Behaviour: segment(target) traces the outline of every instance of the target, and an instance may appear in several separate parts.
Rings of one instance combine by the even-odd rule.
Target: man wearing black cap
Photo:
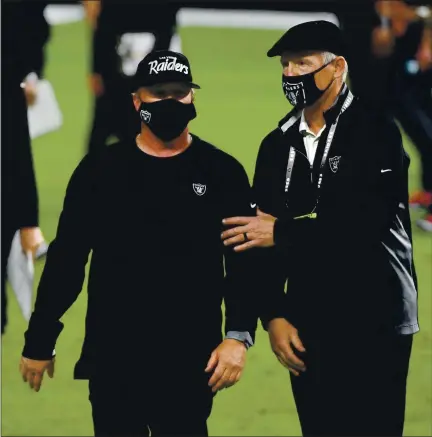
[[[89,277],[86,334],[81,356],[75,368],[75,379],[90,379],[90,398],[96,435],[153,435],[207,435],[206,421],[211,411],[214,392],[237,383],[241,376],[247,348],[252,345],[257,321],[254,296],[254,278],[250,275],[251,255],[235,253],[220,242],[221,218],[232,213],[247,215],[251,212],[248,178],[243,168],[235,159],[189,132],[188,124],[196,115],[192,90],[200,87],[193,83],[189,62],[183,55],[169,51],[150,52],[139,64],[135,77],[133,102],[141,121],[141,132],[133,142],[117,144],[86,156],[75,171],[69,183],[56,237],[49,250],[34,309],[28,328],[20,369],[25,381],[38,392],[45,369],[52,376],[54,366],[53,349],[63,326],[60,319],[77,298],[82,286],[89,252],[93,251]],[[221,307],[224,299],[226,311],[224,341],[221,332]]]
[[[282,86],[285,95],[294,108],[262,142],[257,160],[254,181],[255,202],[258,206],[258,217],[235,217],[224,220],[225,224],[238,226],[222,233],[226,245],[235,244],[238,252],[254,247],[267,247],[261,253],[262,270],[267,276],[257,280],[263,289],[261,319],[269,334],[272,348],[278,359],[292,374],[292,386],[303,434],[341,436],[364,435],[403,435],[406,383],[413,334],[419,330],[417,315],[417,287],[413,262],[410,219],[408,212],[408,157],[403,148],[400,134],[393,120],[369,113],[351,93],[345,82],[347,67],[343,42],[338,28],[331,23],[319,21],[303,23],[290,29],[268,52],[269,57],[280,56],[283,71]],[[284,291],[288,278],[288,291]]]

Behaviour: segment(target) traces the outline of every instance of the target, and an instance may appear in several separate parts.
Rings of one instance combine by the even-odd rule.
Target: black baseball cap
[[[268,57],[280,56],[284,51],[295,52],[311,51],[330,52],[338,56],[344,56],[346,52],[346,48],[342,36],[342,32],[338,26],[328,21],[320,20],[302,23],[291,28],[279,39],[267,53]]]
[[[186,83],[192,88],[200,89],[199,85],[193,83],[190,64],[186,56],[177,52],[166,50],[153,51],[146,55],[139,63],[133,79],[133,88],[135,90],[141,87],[151,86],[156,84],[172,82],[182,82]]]

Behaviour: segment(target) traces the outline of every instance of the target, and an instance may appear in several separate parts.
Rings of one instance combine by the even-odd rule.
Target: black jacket
[[[418,331],[416,278],[413,263],[411,229],[408,207],[408,173],[409,159],[403,148],[400,132],[392,120],[370,115],[356,98],[340,117],[324,170],[316,218],[293,219],[313,211],[317,194],[317,183],[323,151],[331,124],[335,121],[348,94],[346,86],[336,104],[325,114],[326,128],[321,136],[313,167],[309,163],[299,129],[300,117],[293,109],[262,142],[257,160],[254,184],[256,200],[261,210],[278,217],[275,227],[276,246],[269,251],[263,270],[267,272],[264,283],[266,295],[262,307],[263,324],[275,317],[285,317],[304,329],[319,330],[324,322],[340,329],[350,329],[382,326],[395,328],[402,333],[412,333]],[[297,150],[289,191],[285,193],[286,170],[290,146]],[[284,294],[284,284],[288,278],[288,292]]]

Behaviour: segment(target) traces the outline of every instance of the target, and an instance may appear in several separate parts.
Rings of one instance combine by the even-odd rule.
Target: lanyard
[[[338,123],[340,115],[350,106],[353,100],[353,94],[349,91],[347,96],[343,104],[340,112],[331,127],[327,137],[326,144],[322,158],[320,166],[320,171],[318,179],[317,188],[317,195],[315,205],[312,212],[303,216],[297,217],[294,219],[309,218],[317,218],[316,210],[319,201],[320,195],[320,190],[322,185],[324,170],[325,165],[327,161],[328,154],[333,141],[334,136]],[[289,153],[289,156],[286,173],[285,193],[288,193],[292,178],[292,174],[295,160],[296,156],[296,151],[291,145]]]

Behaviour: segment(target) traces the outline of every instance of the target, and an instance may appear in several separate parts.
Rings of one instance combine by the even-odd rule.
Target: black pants
[[[95,436],[120,436],[124,437],[139,436],[148,436],[150,430],[152,436],[208,436],[207,420],[211,412],[213,400],[213,396],[207,384],[208,379],[205,375],[199,380],[188,377],[181,371],[161,372],[159,377],[157,373],[148,373],[138,368],[134,369],[135,375],[116,374],[106,378],[91,379],[89,385]]]
[[[358,337],[337,338],[330,332],[327,338],[314,339],[306,336],[302,338],[306,351],[304,358],[307,368],[306,372],[297,377],[291,376],[292,387],[303,434],[305,436],[402,436],[404,421],[407,376],[412,344],[412,335],[403,336],[394,334]]]

